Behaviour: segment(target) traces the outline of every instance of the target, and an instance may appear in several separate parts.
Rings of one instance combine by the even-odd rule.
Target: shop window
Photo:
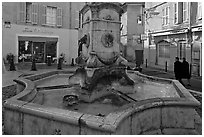
[[[159,57],[164,58],[170,58],[170,45],[168,44],[159,44]]]
[[[32,54],[32,42],[30,41],[19,41],[19,45],[18,56],[18,62],[24,62],[22,61],[27,62],[31,62]]]
[[[51,57],[53,61],[55,57],[56,59],[57,51],[57,42],[55,41],[47,41],[45,45],[46,45],[46,59],[47,61],[47,56],[51,56]]]

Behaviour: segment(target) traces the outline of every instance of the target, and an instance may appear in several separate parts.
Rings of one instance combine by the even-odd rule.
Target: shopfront
[[[36,62],[41,63],[45,63],[47,60],[47,56],[51,56],[52,59],[57,57],[57,46],[58,38],[52,37],[40,37],[18,36],[18,62],[31,62],[32,60],[32,55],[34,55],[36,59]]]
[[[202,25],[201,27],[199,26],[197,27],[196,27],[192,29],[193,35],[193,40],[192,44],[193,48],[192,49],[192,74],[198,76],[202,76]]]

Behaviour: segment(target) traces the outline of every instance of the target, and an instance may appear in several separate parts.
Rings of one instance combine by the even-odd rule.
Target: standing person
[[[187,79],[188,83],[188,86],[192,86],[190,84],[190,77],[189,68],[189,64],[186,60],[186,58],[183,58],[182,67],[181,66],[182,70],[182,78]]]
[[[182,70],[181,71],[182,65],[182,63],[180,62],[178,57],[175,58],[174,67],[174,71],[176,80],[177,80],[183,85],[184,85],[181,79],[182,77],[181,73],[182,74],[181,72]]]

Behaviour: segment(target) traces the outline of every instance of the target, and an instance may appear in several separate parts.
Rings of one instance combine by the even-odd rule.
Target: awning
[[[18,41],[27,41],[40,42],[52,41],[56,41],[57,43],[58,39],[59,38],[53,37],[36,37],[22,36],[18,36]]]

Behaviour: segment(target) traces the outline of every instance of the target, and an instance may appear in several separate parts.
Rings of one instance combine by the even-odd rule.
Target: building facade
[[[51,56],[53,58],[57,58],[61,53],[65,54],[65,63],[70,64],[72,58],[77,58],[78,38],[78,28],[77,24],[79,24],[78,19],[78,11],[83,7],[85,3],[75,2],[3,2],[2,5],[2,55],[5,62],[7,54],[12,53],[15,57],[15,61],[16,63],[24,61],[27,62],[31,62],[31,58],[34,53],[38,63],[45,63],[47,59],[47,56]]]
[[[174,65],[175,57],[179,57],[181,60],[184,56],[190,65],[191,73],[193,75],[202,76],[202,64],[201,60],[202,54],[202,8],[201,3],[197,2],[154,2],[145,2],[146,14],[146,20],[145,31],[148,35],[148,39],[145,43],[145,52],[144,57],[148,65],[160,68],[167,68],[169,70],[173,71]]]
[[[130,61],[136,61],[137,66],[140,66],[143,62],[143,58],[144,44],[141,38],[141,37],[144,33],[145,24],[144,21],[144,10],[145,2],[127,2],[123,4],[124,13],[121,18],[121,42],[123,46],[122,47],[124,48],[121,48],[126,59]]]

